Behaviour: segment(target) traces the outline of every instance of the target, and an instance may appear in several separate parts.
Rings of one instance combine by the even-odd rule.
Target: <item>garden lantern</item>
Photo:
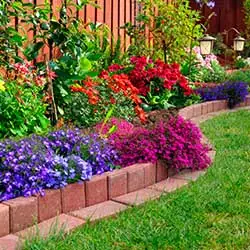
[[[207,34],[204,37],[199,40],[200,44],[200,50],[202,55],[207,55],[212,54],[214,44],[215,38]]]
[[[234,40],[234,46],[233,46],[235,51],[238,52],[240,52],[244,50],[245,40],[243,37],[239,36],[237,36]]]

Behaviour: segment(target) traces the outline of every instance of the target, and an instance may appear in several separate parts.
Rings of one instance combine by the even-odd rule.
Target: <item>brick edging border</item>
[[[11,233],[16,233],[37,223],[42,222],[59,215],[67,213],[113,199],[119,196],[145,188],[163,180],[174,174],[174,171],[169,171],[161,161],[155,163],[136,164],[123,169],[119,169],[99,175],[94,176],[91,180],[78,183],[70,184],[63,188],[54,190],[52,189],[45,190],[45,196],[24,197],[20,197],[0,203],[0,237],[7,235]]]
[[[37,223],[44,222],[59,215],[66,216],[67,213],[108,201],[114,200],[117,197],[149,187],[170,177],[176,174],[176,171],[167,168],[161,160],[155,164],[151,163],[141,164],[136,164],[123,169],[115,170],[99,176],[94,176],[91,180],[80,183],[71,184],[61,189],[55,190],[46,190],[46,194],[44,197],[38,196],[25,198],[20,197],[0,203],[0,237],[10,234],[14,234],[27,228]],[[226,101],[211,101],[186,107],[180,110],[178,114],[187,119],[192,119],[212,113],[228,109]],[[238,106],[241,107],[250,106],[250,96],[247,96],[246,100]],[[209,154],[213,161],[215,153],[211,148]]]

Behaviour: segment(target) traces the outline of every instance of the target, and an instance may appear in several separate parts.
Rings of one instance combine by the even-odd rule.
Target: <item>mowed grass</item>
[[[132,208],[120,214],[116,218],[106,219],[94,224],[88,224],[66,236],[59,234],[50,236],[47,240],[35,239],[31,241],[26,241],[23,250],[91,250],[127,249],[136,250],[171,249],[200,250],[207,249],[211,250],[222,249],[250,249],[250,111],[239,111],[222,115],[206,122],[201,126],[203,131],[215,146],[217,151],[215,162],[206,175],[202,177],[197,181],[173,193],[163,196],[158,200],[149,202],[140,207]]]

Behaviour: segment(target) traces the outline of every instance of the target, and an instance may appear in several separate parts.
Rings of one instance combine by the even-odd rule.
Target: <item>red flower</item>
[[[108,79],[109,78],[109,74],[106,70],[102,70],[100,74],[99,75],[100,78],[103,79]]]
[[[143,124],[144,123],[145,123],[147,119],[146,120],[146,115],[144,111],[141,107],[137,105],[135,108],[135,111],[138,116]]]
[[[115,72],[123,69],[124,67],[118,64],[113,64],[109,66],[108,69],[109,72]]]
[[[50,70],[48,70],[47,73],[48,78],[52,80],[53,80],[57,77],[56,73]]]

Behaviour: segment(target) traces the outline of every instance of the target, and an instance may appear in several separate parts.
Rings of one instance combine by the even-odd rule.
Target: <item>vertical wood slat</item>
[[[119,37],[119,12],[118,7],[119,9],[119,4],[120,0],[112,0],[113,3],[112,4],[113,8],[111,14],[112,12],[112,31],[115,42]]]
[[[124,23],[126,23],[130,22],[131,10],[131,1],[129,0],[125,0],[124,2],[125,6],[124,6],[125,8]],[[125,42],[125,52],[128,48],[130,43],[130,39],[128,35],[127,35],[125,31],[125,38],[124,36]]]

